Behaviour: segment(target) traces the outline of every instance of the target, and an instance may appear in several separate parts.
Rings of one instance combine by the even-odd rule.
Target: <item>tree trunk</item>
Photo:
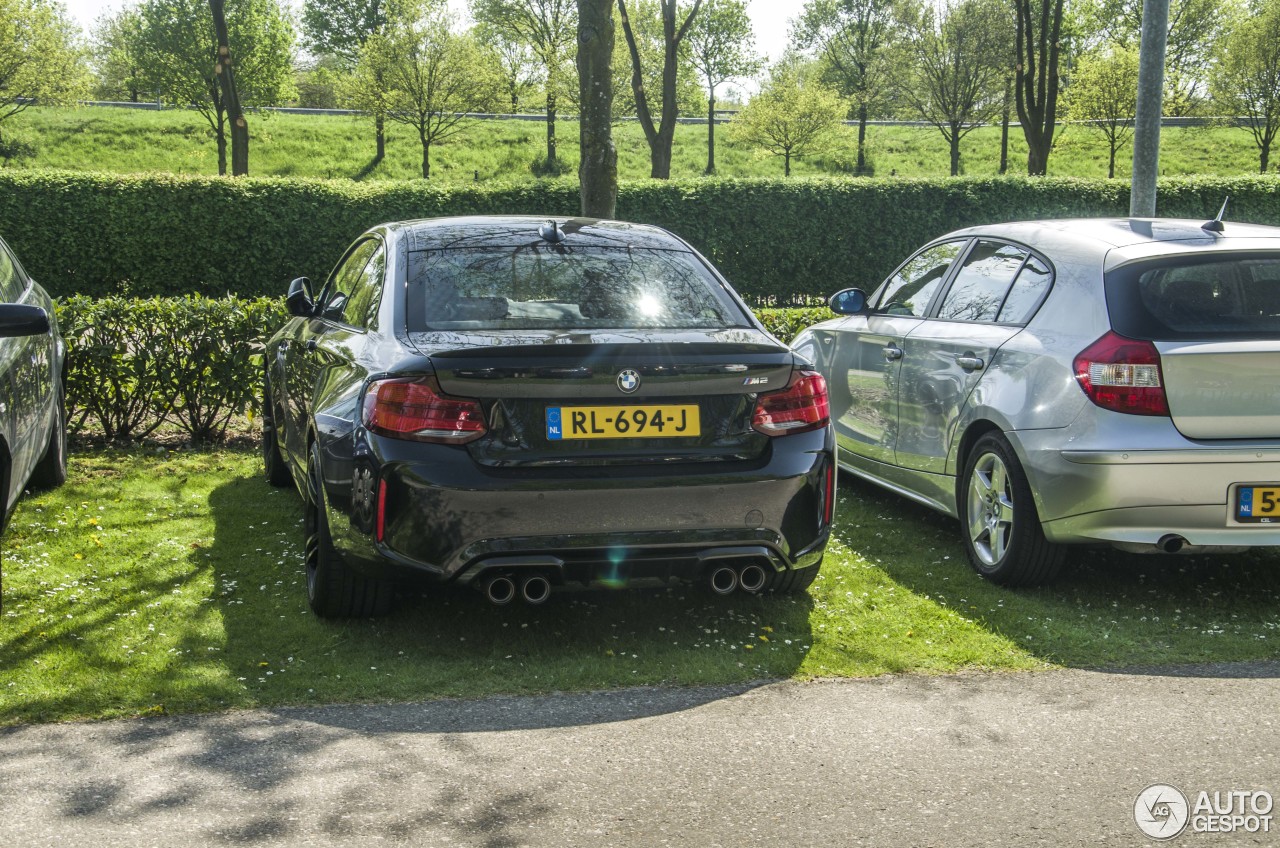
[[[857,176],[868,175],[868,170],[865,157],[865,148],[866,130],[868,117],[867,108],[865,103],[860,103],[858,111],[858,130],[857,159],[855,173]]]
[[[960,139],[959,128],[954,122],[951,126],[951,131],[948,137],[950,154],[951,176],[955,177],[960,175]]]
[[[1270,142],[1263,144],[1260,150],[1260,173],[1264,175],[1267,171],[1269,166],[1269,152]]]
[[[1110,145],[1108,179],[1114,179],[1115,175],[1115,167],[1117,143],[1113,140]]]
[[[790,149],[784,150],[784,177],[789,177],[791,174],[791,153]]]
[[[248,155],[249,137],[248,124],[241,107],[236,86],[233,63],[224,11],[224,0],[210,0],[210,4],[218,46],[218,59],[215,67],[225,106],[231,124],[232,176],[248,175]],[[225,174],[225,152],[220,148],[220,174]]]
[[[707,165],[704,173],[709,176],[715,174],[715,86],[709,86],[708,119]]]
[[[1011,81],[1006,79],[1006,84],[1003,105],[999,175],[1007,174],[1008,162],[1009,129],[1011,105]]]
[[[420,130],[420,137],[422,148],[422,175],[424,180],[430,180],[430,143],[427,138],[425,133]]]
[[[546,140],[547,146],[546,167],[549,174],[557,173],[556,167],[557,161],[556,123],[557,111],[557,97],[554,91],[548,90],[546,95],[547,109],[547,135]]]
[[[585,217],[614,218],[617,193],[617,152],[612,139],[612,56],[614,43],[613,0],[578,0],[578,47],[576,61],[580,84],[580,158],[579,171],[581,211]]]
[[[376,147],[375,161],[380,162],[384,160],[386,147],[385,128],[385,117],[381,114],[376,114],[375,119]]]
[[[217,126],[215,133],[218,155],[218,172],[221,177],[227,175],[227,150],[228,144],[225,126],[225,118],[220,111],[217,120]]]
[[[1043,142],[1037,135],[1033,141],[1032,134],[1028,133],[1028,176],[1045,176],[1047,172],[1047,151],[1043,150]]]

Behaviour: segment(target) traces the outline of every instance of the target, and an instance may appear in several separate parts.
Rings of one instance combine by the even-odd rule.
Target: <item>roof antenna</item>
[[[1207,222],[1202,225],[1202,229],[1209,232],[1220,233],[1224,231],[1223,217],[1230,199],[1227,195],[1215,219]]]
[[[564,232],[559,227],[555,220],[550,220],[539,227],[539,234],[542,239],[552,244],[559,244],[563,242],[566,237]]]

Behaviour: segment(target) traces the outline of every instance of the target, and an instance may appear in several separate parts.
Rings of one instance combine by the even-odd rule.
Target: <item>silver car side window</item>
[[[1052,281],[1052,273],[1048,265],[1032,254],[1028,259],[1014,282],[996,319],[998,323],[1011,324],[1027,324],[1041,302]]]
[[[968,253],[941,305],[937,318],[956,321],[991,322],[996,319],[1016,276],[1028,256],[1028,251],[1010,244],[984,240],[979,240]]]
[[[966,239],[934,245],[920,252],[904,263],[882,287],[875,307],[886,314],[923,317],[939,287],[946,277],[948,269],[967,243]]]

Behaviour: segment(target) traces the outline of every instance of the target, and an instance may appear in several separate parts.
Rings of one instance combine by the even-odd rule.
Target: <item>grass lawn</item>
[[[4,538],[4,611],[0,618],[0,724],[324,702],[404,700],[591,689],[642,684],[726,683],[760,679],[864,676],[907,671],[945,672],[969,668],[1023,670],[1059,665],[1108,666],[1260,659],[1280,657],[1280,556],[1273,552],[1214,558],[1143,557],[1091,552],[1077,554],[1069,574],[1052,588],[1014,592],[982,583],[966,566],[954,523],[844,477],[838,515],[839,532],[820,578],[808,596],[712,599],[691,588],[637,592],[588,591],[559,594],[542,607],[493,608],[472,592],[409,588],[393,616],[375,621],[322,622],[305,610],[298,495],[263,483],[253,450],[153,451],[94,450],[72,455],[70,480],[62,489],[24,499]]]
[[[160,172],[209,175],[217,172],[216,146],[208,126],[196,112],[181,110],[147,111],[106,107],[54,108],[32,107],[7,122],[4,129],[37,145],[38,154],[20,166],[123,173]],[[380,180],[421,178],[421,150],[413,130],[390,123],[386,160],[374,163],[372,122],[353,116],[251,114],[250,173],[256,175]],[[432,180],[445,183],[533,179],[530,164],[545,152],[545,123],[496,119],[475,123],[469,131],[432,147]],[[1258,153],[1245,128],[1164,128],[1161,135],[1161,169],[1164,174],[1248,175],[1258,172]],[[932,127],[871,126],[868,131],[868,151],[877,176],[941,177],[949,174],[949,151],[940,133]],[[1052,176],[1106,177],[1107,149],[1101,135],[1076,125],[1061,130],[1048,168]],[[782,177],[782,159],[737,143],[726,125],[717,131],[717,174],[727,177]],[[677,178],[701,177],[706,163],[706,125],[679,125],[676,132],[671,175]],[[999,171],[999,127],[974,129],[961,144],[964,175],[993,176]],[[630,120],[614,126],[621,179],[643,179],[649,176],[648,149],[639,123]],[[856,162],[855,129],[846,127],[840,143],[833,149],[792,162],[795,176],[848,173]],[[570,168],[561,179],[576,184],[579,127],[575,120],[557,123],[559,148]],[[1026,147],[1018,127],[1011,127],[1010,174],[1025,174]],[[1118,153],[1117,177],[1128,179],[1128,146]]]

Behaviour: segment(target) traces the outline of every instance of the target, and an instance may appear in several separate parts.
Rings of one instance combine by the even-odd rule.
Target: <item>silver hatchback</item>
[[[831,296],[832,309],[842,316],[807,329],[792,343],[828,380],[841,468],[960,520],[970,561],[980,575],[1009,586],[1048,582],[1059,571],[1067,544],[1103,544],[1134,552],[1222,551],[1280,544],[1280,228],[1209,221],[1118,219],[1024,222],[969,228],[938,238],[907,259],[871,296],[850,288]]]

